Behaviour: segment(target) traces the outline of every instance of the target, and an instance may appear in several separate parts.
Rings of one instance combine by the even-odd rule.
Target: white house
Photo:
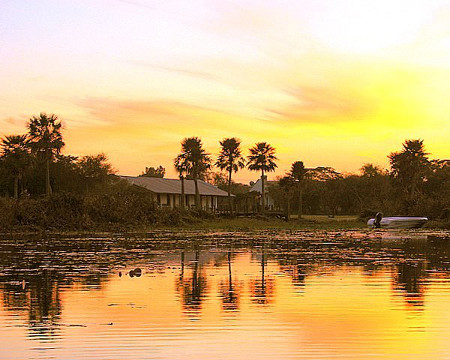
[[[150,191],[154,200],[160,207],[167,208],[181,207],[181,180],[177,179],[171,179],[151,177],[143,177],[121,176],[121,178],[126,180],[130,183],[144,188]],[[227,198],[228,193],[214,186],[198,179],[199,194],[200,193],[202,209],[209,211],[215,211],[218,207],[219,198]],[[194,180],[188,180],[184,179],[185,206],[189,208],[195,208],[195,187]]]
[[[271,186],[273,186],[278,183],[275,181],[267,181],[267,177],[265,177],[265,204],[268,209],[273,210],[275,205],[274,201],[270,195],[268,189]],[[254,191],[259,193],[260,195],[259,201],[259,205],[262,205],[262,196],[261,198],[262,190],[262,181],[260,177],[251,187],[249,191],[250,192]]]

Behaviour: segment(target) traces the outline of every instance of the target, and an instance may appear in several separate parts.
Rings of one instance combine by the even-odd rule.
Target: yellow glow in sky
[[[3,1],[0,5],[0,16],[2,45],[0,49],[0,136],[24,132],[27,119],[42,112],[57,114],[65,124],[66,152],[75,155],[107,153],[114,167],[122,174],[139,174],[147,166],[164,165],[170,178],[175,176],[172,165],[183,137],[200,136],[209,152],[216,156],[221,138],[235,136],[241,139],[245,150],[259,140],[269,142],[277,149],[279,160],[278,174],[283,174],[293,161],[302,160],[307,167],[331,166],[342,172],[356,171],[367,161],[387,167],[387,154],[398,150],[405,139],[422,138],[433,158],[449,158],[450,108],[448,100],[450,77],[450,3],[442,0],[419,1],[387,0],[373,2],[309,0],[255,1],[174,1],[156,2],[148,0],[84,1],[44,0],[37,2]],[[259,176],[243,171],[236,175],[236,180],[247,181]]]

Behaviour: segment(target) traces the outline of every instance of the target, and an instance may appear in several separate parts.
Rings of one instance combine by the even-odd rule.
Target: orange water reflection
[[[388,358],[449,358],[450,354],[447,342],[450,332],[450,273],[448,265],[448,245],[441,245],[440,240],[426,241],[416,248],[414,243],[379,244],[346,242],[327,244],[298,242],[274,243],[267,239],[260,243],[219,244],[215,241],[192,242],[184,241],[119,245],[113,242],[70,248],[56,245],[41,249],[17,247],[12,252],[9,243],[3,244],[0,268],[0,335],[2,340],[1,359],[39,358],[78,359],[86,358],[117,359],[300,359],[340,357],[345,359]]]

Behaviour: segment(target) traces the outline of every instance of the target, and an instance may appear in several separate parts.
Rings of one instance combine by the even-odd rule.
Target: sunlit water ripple
[[[450,241],[448,234],[430,235],[418,233],[318,233],[298,232],[222,233],[212,234],[155,232],[142,237],[49,237],[36,239],[32,237],[3,237],[0,241],[0,359],[324,359],[329,358],[352,359],[450,359]]]

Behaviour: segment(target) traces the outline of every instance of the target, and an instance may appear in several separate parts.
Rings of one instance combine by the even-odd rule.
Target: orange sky
[[[38,2],[5,0],[0,3],[1,42],[0,53],[0,136],[24,132],[27,119],[42,112],[58,114],[65,124],[66,153],[78,155],[106,152],[120,174],[137,175],[147,166],[165,166],[168,178],[175,176],[172,164],[184,136],[201,136],[207,150],[215,156],[219,149],[218,140],[233,135],[241,139],[246,152],[257,141],[267,141],[277,149],[279,160],[277,175],[283,174],[294,160],[302,160],[307,167],[331,166],[342,172],[355,172],[367,161],[387,167],[387,154],[399,150],[406,138],[422,138],[433,158],[449,158],[450,103],[448,99],[450,78],[450,4],[446,1],[381,0],[372,2],[310,0],[254,1],[201,1],[101,0],[89,1],[43,0]],[[236,175],[236,180],[247,181],[258,175],[242,171]]]

